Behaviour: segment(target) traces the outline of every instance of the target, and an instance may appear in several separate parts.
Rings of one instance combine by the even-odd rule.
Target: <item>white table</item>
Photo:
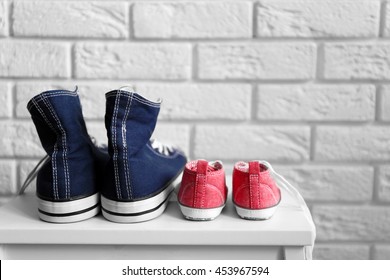
[[[183,218],[178,206],[175,201],[171,201],[163,215],[151,221],[134,224],[118,224],[107,221],[101,215],[85,221],[69,224],[49,224],[38,219],[36,199],[32,194],[26,194],[16,198],[0,208],[0,259],[311,259],[310,251],[315,234],[308,217],[304,213],[297,201],[287,193],[282,192],[282,201],[274,216],[268,221],[251,221],[240,219],[237,215],[230,199],[221,215],[215,221],[201,222],[188,221]]]

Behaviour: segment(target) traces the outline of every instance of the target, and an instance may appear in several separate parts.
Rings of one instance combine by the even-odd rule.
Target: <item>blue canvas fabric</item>
[[[76,89],[75,91],[57,90],[45,91],[32,98],[28,103],[27,107],[37,130],[42,146],[51,159],[42,168],[39,172],[37,178],[37,195],[40,199],[57,202],[74,200],[84,198],[97,193],[101,187],[103,181],[103,173],[108,157],[104,150],[98,149],[93,143],[87,132],[87,129],[84,121],[79,97]]]
[[[105,125],[107,130],[108,142],[108,150],[110,157],[106,170],[105,179],[105,185],[102,190],[102,195],[108,199],[115,201],[130,202],[146,199],[154,196],[166,188],[180,173],[186,162],[186,158],[181,150],[175,149],[169,150],[169,153],[162,153],[157,149],[154,148],[150,139],[155,128],[160,108],[160,103],[150,101],[136,93],[120,90],[114,90],[106,93],[106,106]]]

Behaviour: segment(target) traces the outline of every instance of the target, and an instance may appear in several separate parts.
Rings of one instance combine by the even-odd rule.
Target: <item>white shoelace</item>
[[[18,195],[22,195],[27,188],[35,178],[36,178],[39,171],[50,159],[51,158],[47,155],[45,156],[44,156],[30,172],[26,178],[21,188],[18,193]]]
[[[173,146],[168,144],[164,144],[155,139],[151,139],[150,141],[151,147],[159,153],[165,155],[165,156],[169,156],[175,150]]]
[[[263,164],[268,167],[268,168],[271,172],[273,174],[279,179],[278,182],[279,182],[278,186],[279,186],[285,190],[298,200],[299,204],[299,205],[302,209],[312,229],[313,233],[312,247],[307,254],[310,254],[310,259],[311,257],[312,251],[313,249],[316,236],[316,228],[314,223],[312,217],[311,213],[305,201],[302,196],[295,187],[290,184],[284,177],[275,171],[270,163],[266,161],[258,161],[262,164]]]

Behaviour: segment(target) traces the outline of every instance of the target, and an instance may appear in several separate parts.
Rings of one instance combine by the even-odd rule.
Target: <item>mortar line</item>
[[[197,44],[193,44],[192,46],[191,53],[191,81],[195,83],[198,79],[198,66],[199,62],[198,55],[198,46]]]
[[[13,37],[14,36],[13,25],[13,18],[14,2],[12,1],[13,2],[9,2],[7,7],[6,7],[8,14],[8,35],[9,37]]]
[[[250,110],[249,119],[251,121],[258,121],[257,119],[258,103],[261,99],[259,101],[259,95],[257,94],[259,90],[258,89],[258,85],[255,83],[254,82],[251,86],[251,95]]]
[[[324,45],[323,43],[319,43],[318,42],[317,47],[316,63],[315,76],[317,81],[319,81],[323,79],[324,75],[324,55],[325,57],[324,51],[325,53]]]
[[[380,85],[376,85],[375,92],[375,121],[378,122],[383,121],[381,120],[382,118],[382,86]]]
[[[11,100],[10,98],[11,104],[11,119],[12,121],[17,119],[17,96],[16,83],[12,81],[10,84],[10,88]],[[7,119],[9,119],[8,117]]]
[[[316,144],[317,140],[317,127],[315,125],[311,125],[310,130],[310,141],[309,160],[311,161],[315,161]]]
[[[253,39],[257,38],[258,31],[257,20],[257,8],[259,4],[258,2],[254,2],[252,6],[252,37]]]
[[[137,39],[135,36],[134,20],[133,16],[133,12],[134,4],[133,2],[129,2],[128,5],[129,16],[128,17],[129,22],[128,23],[128,34],[129,38],[128,39],[129,41],[133,41]]]
[[[373,184],[372,197],[372,201],[375,202],[380,203],[379,190],[379,166],[377,165],[373,165],[374,170],[373,175]]]
[[[379,38],[384,38],[384,36],[386,25],[386,11],[387,1],[381,1],[380,5],[379,18],[379,22],[378,26],[379,30],[378,35]]]

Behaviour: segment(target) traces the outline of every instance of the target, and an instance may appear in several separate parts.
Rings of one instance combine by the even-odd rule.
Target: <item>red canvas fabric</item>
[[[210,165],[206,160],[195,160],[186,164],[178,196],[179,203],[188,207],[205,209],[210,208],[219,207],[225,204],[227,196],[227,191],[225,179],[225,172],[221,164]]]
[[[240,162],[236,163],[233,172],[233,202],[239,207],[251,209],[263,209],[275,206],[280,202],[281,195],[280,190],[271,176],[267,167],[257,161],[253,161],[248,163],[244,162]]]

